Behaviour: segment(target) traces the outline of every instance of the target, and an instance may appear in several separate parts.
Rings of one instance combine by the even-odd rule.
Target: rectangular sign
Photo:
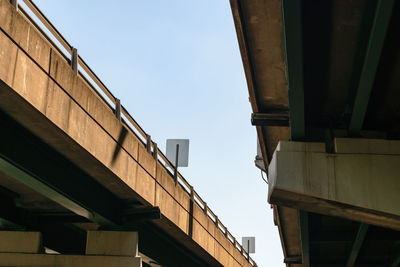
[[[167,139],[166,148],[166,156],[171,163],[175,166],[176,162],[176,157],[177,145],[179,145],[178,158],[178,167],[186,167],[188,166],[189,146],[189,139]]]
[[[255,253],[255,237],[242,237],[242,245],[244,250],[248,253]]]

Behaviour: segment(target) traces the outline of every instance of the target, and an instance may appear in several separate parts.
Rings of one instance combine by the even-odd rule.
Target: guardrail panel
[[[161,212],[171,221],[178,225],[181,230],[187,234],[188,234],[189,218],[189,197],[183,190],[180,186],[175,186],[175,183],[164,167],[159,163],[157,163],[157,180],[158,184],[156,186],[156,198],[155,205],[160,207]]]
[[[153,157],[153,155],[148,152],[147,151],[145,146],[141,143],[139,143],[138,156],[138,160],[139,164],[143,166],[151,176],[155,178],[156,176],[156,161]]]
[[[194,218],[193,223],[193,239],[210,254],[215,257],[215,240],[213,236],[214,234],[215,228],[212,221],[211,221],[200,207],[194,204],[193,210],[193,214]]]
[[[0,71],[0,76],[3,81],[11,86],[14,75],[14,71],[16,63],[17,51],[18,50],[16,46],[10,41],[4,33],[0,31],[0,45],[1,49],[0,58],[0,62],[2,62],[5,64],[1,66]]]

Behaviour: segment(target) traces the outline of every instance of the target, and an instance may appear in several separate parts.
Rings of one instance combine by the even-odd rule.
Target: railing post
[[[121,121],[121,104],[120,99],[116,98],[115,101],[116,101],[115,104],[115,114],[118,120]]]
[[[204,214],[205,212],[207,216],[207,204],[208,203],[204,202],[204,210],[203,208]]]
[[[153,142],[153,158],[157,161],[158,152],[157,143]]]
[[[146,149],[148,153],[151,153],[151,136],[147,134],[146,137]]]
[[[10,2],[16,9],[17,11],[18,9],[18,0],[10,0]]]
[[[72,70],[76,73],[74,74],[78,74],[78,50],[76,48],[72,48],[71,60],[71,64]]]
[[[218,218],[218,217],[219,216],[215,215],[215,224],[218,229],[218,223],[219,225],[218,221],[219,223]]]
[[[188,232],[190,237],[194,236],[193,235],[193,217],[194,199],[194,190],[193,186],[190,186],[190,198],[189,215],[189,230]]]

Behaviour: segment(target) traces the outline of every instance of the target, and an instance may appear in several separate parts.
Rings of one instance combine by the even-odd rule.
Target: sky
[[[189,167],[179,169],[183,175],[238,240],[243,236],[256,236],[256,253],[251,255],[259,266],[283,266],[283,254],[277,227],[273,223],[272,210],[267,202],[267,187],[254,163],[256,152],[256,131],[250,122],[251,109],[245,77],[230,7],[228,0],[147,0],[123,1],[33,0],[36,4],[88,64],[138,122],[165,153],[166,139],[175,138],[190,138]]]

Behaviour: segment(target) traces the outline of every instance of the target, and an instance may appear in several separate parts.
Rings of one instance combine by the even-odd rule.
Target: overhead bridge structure
[[[400,266],[400,48],[400,1],[388,0],[274,0],[262,1],[230,0],[246,76],[253,113],[251,122],[256,127],[264,164],[269,180],[268,200],[273,207],[275,223],[278,227],[282,245],[283,259],[287,266],[322,267],[345,266]]]
[[[217,266],[250,267],[256,264],[188,182],[178,173],[176,178],[172,175],[174,168],[147,133],[138,125],[121,103],[107,88],[79,55],[77,50],[68,43],[32,1],[26,0],[22,6],[16,1],[0,0],[0,221],[0,266],[142,266]]]

